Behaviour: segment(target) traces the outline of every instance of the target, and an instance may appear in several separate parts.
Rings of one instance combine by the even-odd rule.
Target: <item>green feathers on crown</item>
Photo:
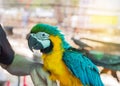
[[[31,33],[44,32],[48,33],[49,34],[54,36],[58,36],[62,41],[62,46],[66,49],[68,49],[70,46],[66,41],[64,37],[64,33],[63,35],[62,33],[58,28],[58,27],[47,24],[39,23],[41,24],[37,24],[32,28]]]
[[[44,32],[45,32],[51,35],[59,35],[60,34],[60,30],[57,29],[57,27],[46,24],[40,23],[41,24],[37,24],[32,28],[31,33]]]

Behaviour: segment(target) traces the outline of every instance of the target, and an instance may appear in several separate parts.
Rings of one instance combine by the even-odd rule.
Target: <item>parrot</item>
[[[43,66],[44,70],[48,71],[50,74],[49,78],[54,81],[58,80],[60,85],[61,86],[104,86],[103,82],[102,81],[100,76],[99,71],[96,65],[91,62],[88,58],[81,53],[79,52],[66,41],[65,36],[60,29],[56,26],[55,26],[48,24],[43,23],[39,23],[32,27],[32,28],[30,31],[30,32],[27,37],[28,43],[28,45],[31,51],[36,50],[40,50],[41,54],[42,52]]]

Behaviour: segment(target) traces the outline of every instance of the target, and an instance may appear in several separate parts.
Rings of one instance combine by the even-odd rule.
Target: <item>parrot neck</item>
[[[53,64],[60,61],[62,58],[64,50],[64,48],[62,48],[61,44],[62,42],[59,37],[55,36],[51,36],[50,39],[51,40],[53,44],[53,48],[51,52],[47,53],[43,53],[42,57],[45,64],[44,66],[46,67],[44,68],[48,67],[46,68],[50,70],[53,68],[49,66],[51,66],[51,64]],[[48,61],[49,61],[49,62],[48,63]],[[55,63],[53,63],[53,62],[54,62]]]
[[[62,40],[57,36],[50,36],[50,39],[52,43],[52,48],[50,52],[48,53],[42,53],[48,55],[54,52],[54,53],[57,52],[62,52],[63,53],[64,52],[64,48],[62,46]]]
[[[53,50],[51,51],[60,51],[65,49],[62,47],[62,40],[57,36],[50,36],[50,38],[53,44]]]

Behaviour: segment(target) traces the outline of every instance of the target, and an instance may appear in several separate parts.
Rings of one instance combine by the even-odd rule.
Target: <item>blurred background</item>
[[[90,53],[91,53],[95,56],[98,57],[97,60],[105,62],[117,63],[117,69],[115,65],[111,67],[105,66],[105,68],[109,68],[106,70],[108,71],[101,74],[102,79],[105,85],[106,86],[120,86],[120,33],[120,0],[0,0],[0,22],[4,28],[8,36],[9,41],[11,44],[16,53],[22,55],[26,56],[26,57],[34,60],[39,59],[40,55],[37,52],[33,53],[29,50],[27,43],[26,36],[34,25],[38,23],[45,23],[57,26],[60,28],[65,35],[67,41],[74,47],[79,49],[86,50]],[[29,76],[24,76],[20,77],[14,76],[10,74],[1,68],[0,69],[0,86],[34,86]],[[101,64],[97,66],[99,67],[100,71],[104,70],[104,66]],[[114,72],[117,76],[117,78],[112,75],[110,75]],[[88,46],[85,46],[80,43],[84,43]],[[5,83],[5,85],[2,85],[2,83]]]

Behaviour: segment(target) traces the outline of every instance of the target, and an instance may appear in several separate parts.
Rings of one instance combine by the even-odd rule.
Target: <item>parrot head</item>
[[[58,49],[62,48],[65,49],[69,48],[70,46],[66,41],[63,34],[62,33],[56,26],[48,25],[49,24],[45,24],[39,23],[41,24],[37,24],[32,28],[28,37],[28,45],[31,51],[32,50],[33,52],[33,49],[38,50],[39,50],[43,53],[48,53],[52,51],[54,48],[55,50],[55,47]]]

